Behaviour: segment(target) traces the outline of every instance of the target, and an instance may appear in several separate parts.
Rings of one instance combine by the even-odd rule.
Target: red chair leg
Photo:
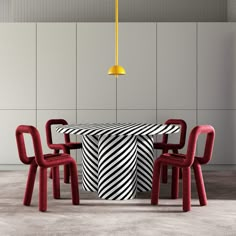
[[[51,168],[53,175],[53,195],[55,199],[60,199],[60,181],[59,170],[59,166],[57,166],[52,168]]]
[[[172,176],[171,191],[171,197],[172,199],[176,199],[178,198],[179,188],[179,168],[177,167],[172,167]]]
[[[162,173],[161,171],[162,179],[162,183],[167,183],[168,181],[168,166],[166,165],[162,165]]]
[[[183,211],[186,212],[191,210],[191,171],[190,167],[186,167],[182,169],[183,179],[182,183],[183,185]]]
[[[44,212],[45,211],[47,210],[47,168],[41,167],[40,167],[39,184],[39,210]]]
[[[199,199],[200,205],[202,206],[207,205],[207,196],[206,194],[204,182],[202,174],[201,165],[197,162],[195,161],[193,165],[194,172],[195,178],[195,180],[197,188]]]
[[[64,165],[64,183],[69,183],[70,181],[69,182],[70,176],[70,166],[68,165]]]
[[[37,167],[38,167],[36,163],[34,162],[36,161],[33,161],[30,166],[26,187],[23,203],[24,205],[28,206],[32,203],[31,202],[33,191],[35,180],[36,175],[37,171]]]
[[[72,201],[73,205],[79,205],[80,203],[79,194],[78,177],[76,162],[75,161],[70,164],[71,178],[71,187],[72,197]]]
[[[152,191],[151,194],[151,204],[153,205],[157,205],[158,203],[160,187],[160,182],[161,168],[162,166],[156,161],[155,161],[153,173]]]

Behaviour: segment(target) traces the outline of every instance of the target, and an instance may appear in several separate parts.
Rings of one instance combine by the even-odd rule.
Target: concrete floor
[[[44,213],[38,211],[38,183],[36,182],[32,203],[30,207],[23,206],[22,203],[27,175],[27,171],[0,171],[0,235],[3,236],[29,236],[33,235],[40,236],[42,235],[47,236],[81,235],[86,236],[94,235],[99,236],[129,236],[170,235],[185,236],[185,235],[232,236],[236,236],[236,170],[230,171],[204,171],[204,175],[208,198],[208,206],[200,207],[197,197],[194,180],[192,186],[192,208],[191,212],[183,213],[181,199],[175,200],[170,199],[170,184],[161,185],[160,206],[150,206],[150,193],[146,193],[138,194],[136,199],[125,201],[107,201],[98,199],[96,193],[80,191],[81,205],[75,206],[71,205],[70,186],[61,182],[61,193],[62,199],[56,200],[52,199],[51,180],[49,180],[48,189],[48,211]]]

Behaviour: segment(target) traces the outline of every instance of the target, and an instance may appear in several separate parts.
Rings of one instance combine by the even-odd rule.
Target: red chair
[[[79,192],[78,185],[77,166],[75,160],[68,154],[43,154],[40,136],[38,131],[35,127],[31,126],[23,125],[19,125],[16,130],[16,138],[19,156],[21,161],[26,165],[30,165],[24,198],[23,205],[29,206],[31,202],[37,169],[38,165],[40,169],[39,178],[39,211],[47,211],[47,168],[53,168],[53,195],[56,199],[60,198],[60,191],[59,168],[60,165],[68,165],[70,169],[71,175],[71,180],[72,202],[75,205],[79,205]],[[25,143],[25,137],[28,133],[31,136],[33,145],[34,152],[34,156],[30,157],[27,156],[26,148]]]
[[[181,129],[180,130],[179,142],[177,143],[169,143],[168,140],[168,134],[163,134],[162,142],[158,142],[154,143],[154,149],[157,149],[162,150],[162,154],[164,153],[168,153],[171,149],[173,153],[178,154],[178,150],[182,149],[185,145],[187,126],[187,125],[185,121],[181,119],[170,119],[166,121],[165,124],[174,124],[179,125]],[[162,168],[162,183],[167,183],[168,177],[168,170],[167,165],[163,165]],[[179,173],[182,174],[182,172]]]
[[[185,154],[177,154],[165,153],[161,155],[156,160],[154,164],[153,179],[151,200],[151,204],[156,205],[158,204],[159,193],[160,187],[160,174],[162,165],[170,165],[174,168],[174,172],[172,176],[172,182],[171,197],[174,199],[178,197],[178,184],[179,178],[178,173],[178,169],[182,167],[183,174],[182,179],[183,211],[190,211],[191,207],[191,166],[193,166],[195,178],[200,204],[202,206],[207,204],[207,198],[203,178],[201,169],[201,165],[209,162],[212,155],[215,136],[215,131],[213,127],[209,125],[202,125],[194,127],[190,134],[188,142],[187,153]],[[195,156],[198,137],[202,134],[206,134],[206,140],[205,144],[204,153],[202,157]]]
[[[80,149],[82,148],[82,144],[79,142],[72,142],[71,143],[69,134],[64,134],[64,138],[65,142],[63,143],[53,143],[52,136],[52,126],[55,125],[66,125],[68,124],[66,120],[62,119],[52,119],[48,120],[45,126],[46,132],[46,136],[47,144],[50,149],[53,149],[55,154],[61,153],[59,152],[62,151],[65,153],[70,154],[70,150],[75,149]],[[64,183],[69,183],[69,175],[70,175],[68,166],[66,164],[64,167]],[[52,170],[50,173],[50,177],[52,177]]]

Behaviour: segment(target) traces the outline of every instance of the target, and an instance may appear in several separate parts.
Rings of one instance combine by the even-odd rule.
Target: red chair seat
[[[44,157],[45,160],[47,160],[47,165],[44,167],[52,167],[56,165],[62,165],[68,163],[68,158],[70,158],[72,157],[68,154],[45,154]],[[51,164],[52,162],[53,164],[53,165]]]
[[[176,164],[178,164],[181,168],[182,163],[181,165],[181,161],[183,164],[183,166],[186,158],[187,157],[183,154],[175,154],[165,153],[160,156],[160,160],[161,160],[163,164],[170,165],[172,165],[176,160]]]

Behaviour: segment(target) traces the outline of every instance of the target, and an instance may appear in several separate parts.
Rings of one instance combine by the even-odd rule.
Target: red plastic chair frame
[[[176,154],[166,153],[162,154],[159,158],[157,158],[154,164],[153,179],[151,201],[151,205],[157,205],[159,196],[160,186],[160,174],[162,165],[171,165],[174,169],[172,177],[172,181],[171,196],[173,199],[178,198],[178,184],[179,178],[178,173],[178,169],[182,167],[183,174],[182,178],[183,206],[183,211],[191,211],[191,166],[194,170],[195,179],[200,203],[201,206],[207,205],[207,198],[202,174],[201,165],[209,162],[212,156],[213,149],[215,136],[215,131],[213,127],[209,125],[200,125],[193,128],[190,134],[188,142],[187,153],[185,154]],[[198,137],[202,134],[206,134],[206,140],[204,149],[204,153],[202,157],[195,156]]]
[[[168,143],[168,134],[163,134],[162,140],[163,141],[154,143],[154,149],[157,149],[162,150],[162,154],[164,153],[168,153],[171,149],[173,153],[177,154],[179,153],[177,152],[185,146],[187,127],[187,125],[185,121],[181,119],[170,119],[166,121],[165,124],[175,124],[180,126],[180,133],[179,142],[177,143]],[[167,165],[163,165],[162,168],[162,183],[167,183],[168,179],[168,169]],[[182,172],[180,172],[180,178],[183,177],[181,176]]]
[[[68,124],[66,120],[62,119],[52,119],[48,120],[45,126],[46,132],[46,136],[47,144],[50,149],[54,150],[54,153],[57,154],[61,151],[65,153],[70,154],[70,150],[75,149],[80,149],[82,148],[82,144],[79,142],[72,142],[71,143],[69,134],[64,134],[64,138],[65,142],[63,143],[53,143],[52,134],[52,126],[55,125],[66,125]],[[66,164],[64,167],[64,183],[69,183],[69,177],[70,175],[69,168]],[[50,179],[52,176],[52,170],[50,173]]]
[[[21,125],[17,127],[15,135],[16,135],[17,146],[20,160],[26,165],[30,165],[26,187],[23,203],[24,205],[29,206],[31,202],[35,180],[36,176],[38,165],[40,169],[39,178],[39,211],[47,211],[47,168],[53,168],[53,195],[55,199],[60,198],[60,190],[59,167],[61,165],[68,165],[70,169],[71,175],[71,180],[72,202],[75,205],[79,205],[79,194],[78,183],[77,166],[75,160],[68,154],[43,154],[41,142],[40,135],[38,131],[35,127],[26,125]],[[26,148],[25,143],[25,134],[31,135],[34,151],[34,156],[30,157],[27,156]]]

